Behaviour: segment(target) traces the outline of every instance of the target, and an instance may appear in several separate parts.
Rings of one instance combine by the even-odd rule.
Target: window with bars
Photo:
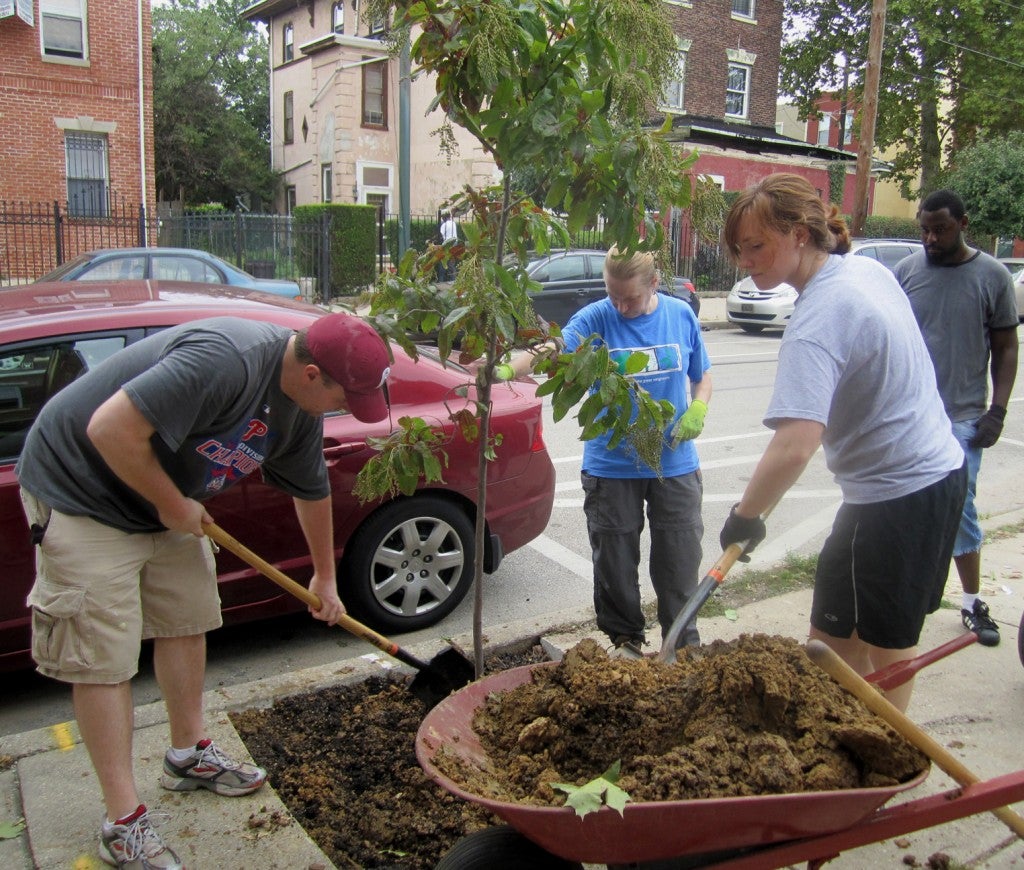
[[[726,115],[731,117],[746,118],[748,110],[748,102],[751,68],[745,64],[729,63],[726,93]]]
[[[106,135],[80,132],[66,132],[65,137],[68,214],[75,216],[108,217],[108,196],[109,182],[108,143]]]
[[[40,25],[43,56],[83,59],[86,57],[85,18],[85,0],[40,0]]]
[[[362,122],[364,126],[387,129],[387,70],[386,63],[383,58],[380,62],[365,64],[362,68]]]
[[[283,140],[284,144],[294,144],[294,95],[293,91],[286,91],[283,96]]]
[[[679,111],[684,110],[685,86],[685,76],[687,52],[681,50],[677,55],[677,75],[667,83],[664,95],[664,104],[666,108]]]
[[[282,60],[286,63],[294,59],[294,29],[292,23],[288,23],[283,26],[282,35]]]

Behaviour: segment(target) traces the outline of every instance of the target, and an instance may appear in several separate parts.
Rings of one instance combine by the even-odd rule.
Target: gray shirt
[[[991,346],[990,335],[993,329],[1016,328],[1018,320],[1012,277],[1006,267],[987,254],[979,252],[962,263],[943,265],[931,264],[922,250],[905,258],[895,268],[895,274],[907,295],[934,365],[938,386],[947,414],[954,423],[976,419],[987,410],[988,381]]]
[[[886,267],[866,257],[831,255],[797,299],[793,316],[783,335],[774,392],[763,422],[772,429],[785,419],[813,420],[825,426],[822,442],[827,464],[848,503],[869,503],[901,497],[937,482],[963,464],[963,453],[953,435],[937,391],[930,359],[904,293]]]
[[[316,501],[331,492],[322,451],[322,419],[305,413],[279,390],[281,363],[292,330],[276,325],[226,317],[198,321],[164,330],[133,344],[98,365],[48,400],[30,430],[16,470],[21,486],[61,513],[86,516],[127,532],[159,531],[163,528],[152,505],[113,474],[85,433],[95,409],[121,388],[155,429],[151,442],[159,462],[184,495],[201,501],[217,494],[258,469],[265,480],[295,497]]]

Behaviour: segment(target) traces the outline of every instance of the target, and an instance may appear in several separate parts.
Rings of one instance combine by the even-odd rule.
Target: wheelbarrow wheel
[[[1021,621],[1020,623],[1017,640],[1019,657],[1021,661],[1022,665],[1024,665],[1024,613],[1022,613]]]
[[[434,870],[582,870],[582,864],[564,859],[545,851],[509,825],[503,825],[483,829],[463,837],[444,855],[436,866]]]

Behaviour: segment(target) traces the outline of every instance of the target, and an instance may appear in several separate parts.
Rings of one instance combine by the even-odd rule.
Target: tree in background
[[[918,179],[923,193],[939,187],[939,175],[959,149],[979,139],[1024,128],[1024,103],[1019,84],[1021,69],[1017,48],[1024,38],[1024,19],[1018,5],[990,0],[888,0],[875,140],[878,151],[901,145],[901,152],[892,159],[895,180],[900,181],[904,196],[916,199]],[[783,46],[781,61],[781,91],[793,98],[803,118],[816,114],[816,101],[823,92],[840,94],[844,87],[844,62],[850,65],[849,105],[858,106],[863,102],[863,69],[867,56],[872,3],[861,0],[785,0],[787,31],[798,34]]]
[[[240,200],[252,208],[273,199],[278,180],[270,168],[269,139],[269,64],[267,39],[255,25],[239,17],[250,0],[171,0],[153,7],[154,97],[154,144],[157,185],[160,199],[180,199],[189,204],[219,202],[232,209]]]
[[[944,178],[944,184],[957,192],[965,201],[970,219],[970,229],[973,235],[988,235],[1009,238],[1024,238],[1024,132],[1015,132],[1002,137],[980,141],[958,152],[954,169]]]
[[[475,376],[451,401],[451,432],[440,437],[424,420],[404,418],[390,437],[373,441],[380,452],[361,471],[356,493],[366,499],[413,490],[420,476],[437,480],[444,471],[436,449],[443,437],[468,437],[479,442],[474,609],[474,650],[478,675],[482,669],[482,570],[487,461],[501,445],[490,434],[490,398],[498,368],[515,348],[532,349],[535,370],[544,376],[538,395],[550,395],[556,420],[583,402],[577,414],[583,439],[610,431],[613,445],[626,438],[649,465],[659,467],[665,428],[675,413],[670,404],[653,400],[631,376],[648,364],[647,354],[636,352],[618,369],[598,335],[569,355],[551,346],[559,327],[538,320],[527,294],[538,287],[524,272],[529,255],[567,244],[572,234],[603,219],[603,241],[624,251],[664,251],[665,236],[657,214],[690,204],[692,155],[681,155],[649,121],[676,66],[677,42],[660,0],[376,0],[368,11],[391,19],[396,50],[408,44],[415,73],[431,73],[437,90],[433,105],[444,112],[440,141],[451,143],[450,124],[464,126],[503,173],[499,186],[466,189],[449,205],[465,217],[460,226],[465,238],[455,245],[408,251],[394,273],[383,273],[371,298],[371,319],[380,332],[417,356],[409,336],[436,333],[442,361],[457,345],[461,363],[475,367]],[[442,288],[432,282],[438,264],[453,258],[460,264],[455,282]],[[516,184],[527,180],[536,201]]]

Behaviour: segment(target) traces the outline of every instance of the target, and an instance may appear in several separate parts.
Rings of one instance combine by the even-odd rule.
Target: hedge
[[[319,275],[320,235],[315,229],[322,226],[322,221],[327,221],[330,240],[330,260],[328,288],[318,288],[318,293],[325,302],[338,295],[355,295],[373,283],[376,276],[377,218],[378,212],[376,206],[335,203],[321,203],[297,206],[293,210],[296,232],[296,258],[305,275]]]

